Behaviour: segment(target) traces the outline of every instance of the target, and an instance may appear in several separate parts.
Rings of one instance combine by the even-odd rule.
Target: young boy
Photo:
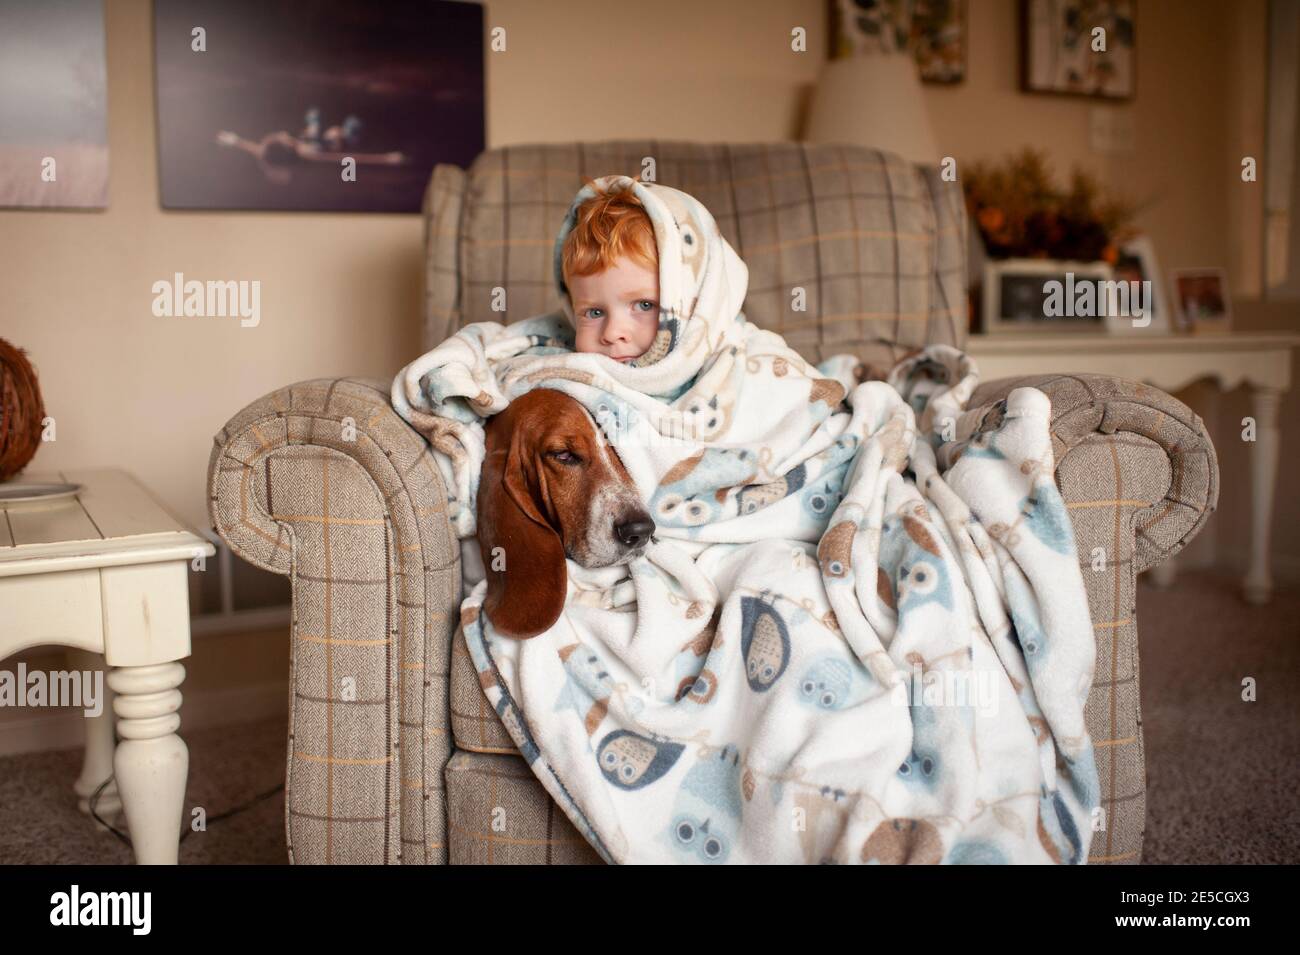
[[[575,223],[565,238],[560,255],[564,282],[569,291],[575,327],[574,351],[600,353],[627,364],[648,351],[655,341],[659,318],[659,258],[652,220],[631,189],[597,194],[578,206]],[[885,380],[889,369],[888,365],[861,364],[854,371],[855,380]]]
[[[601,353],[626,364],[645,353],[653,343],[658,329],[659,313],[658,251],[650,217],[630,190],[597,195],[580,206],[574,226],[565,239],[562,252],[563,276],[570,293],[575,326],[575,351]]]

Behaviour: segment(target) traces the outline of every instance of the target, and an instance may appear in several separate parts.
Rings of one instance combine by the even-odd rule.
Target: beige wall
[[[107,0],[111,206],[103,213],[0,211],[0,333],[28,350],[38,367],[48,409],[58,422],[58,441],[43,447],[32,467],[54,469],[116,461],[128,463],[186,518],[204,526],[203,482],[211,437],[239,407],[278,385],[335,373],[388,377],[419,351],[421,223],[416,215],[168,212],[159,209],[149,4],[142,0]],[[738,141],[794,138],[800,131],[806,97],[824,56],[825,9],[821,0],[773,0],[737,4],[668,0],[643,18],[643,6],[592,0],[550,4],[499,0],[488,5],[488,25],[506,27],[508,50],[488,55],[488,144],[634,136]],[[1017,93],[1016,0],[972,0],[968,80],[957,87],[926,87],[941,150],[963,162],[1034,143],[1046,147],[1062,174],[1077,161],[1152,203],[1143,216],[1165,268],[1226,263],[1237,245],[1229,236],[1233,166],[1224,143],[1232,125],[1255,110],[1230,110],[1225,31],[1217,3],[1192,0],[1143,0],[1139,24],[1139,99],[1130,107],[1137,120],[1137,152],[1130,156],[1099,156],[1088,147],[1088,117],[1093,101]],[[178,271],[195,278],[261,279],[263,316],[257,328],[240,328],[236,320],[155,318],[150,285]],[[636,30],[619,30],[617,46],[592,47],[601,23],[634,23]],[[795,25],[808,28],[810,52],[791,53],[788,34]]]
[[[44,470],[109,463],[128,465],[195,526],[206,526],[204,480],[212,437],[237,409],[273,388],[304,378],[344,374],[389,377],[419,350],[421,223],[416,215],[164,212],[159,208],[149,4],[143,0],[107,0],[111,174],[109,210],[99,213],[0,211],[0,334],[28,350],[39,370],[48,410],[58,421],[58,441],[43,447],[32,467]],[[1263,0],[1231,4],[1197,0],[1141,0],[1138,24],[1138,99],[1129,106],[1137,123],[1137,152],[1127,156],[1098,156],[1088,145],[1092,101],[1018,93],[1016,0],[972,0],[968,80],[959,86],[926,88],[941,150],[965,162],[1033,143],[1046,147],[1063,175],[1076,160],[1151,203],[1142,216],[1164,267],[1229,264],[1235,285],[1251,291],[1251,263],[1258,260],[1258,193],[1235,175],[1243,149],[1262,149]],[[507,28],[508,51],[487,56],[488,143],[640,137],[742,141],[793,139],[826,48],[824,0],[767,0],[737,3],[495,0],[487,6],[487,24]],[[199,279],[260,279],[263,317],[255,329],[229,319],[158,319],[151,314],[151,284],[178,271]],[[810,52],[790,52],[790,30],[807,27]],[[1287,425],[1287,459],[1295,463],[1300,435]],[[1240,485],[1225,486],[1225,507],[1241,507]],[[1276,546],[1300,558],[1300,544],[1285,539]],[[1296,527],[1296,507],[1287,503],[1284,515]],[[1259,321],[1295,321],[1284,312]]]
[[[102,212],[0,211],[0,334],[27,350],[39,373],[47,410],[57,421],[57,441],[43,446],[30,467],[44,470],[115,463],[130,466],[178,512],[196,526],[207,527],[203,484],[213,436],[233,413],[260,394],[296,380],[335,374],[389,375],[417,349],[421,225],[417,216],[179,212],[164,212],[159,204],[153,88],[151,6],[146,0],[108,0],[106,7],[110,165],[109,210]],[[241,328],[237,319],[157,318],[152,313],[152,284],[179,271],[198,279],[260,279],[262,319],[257,327]]]

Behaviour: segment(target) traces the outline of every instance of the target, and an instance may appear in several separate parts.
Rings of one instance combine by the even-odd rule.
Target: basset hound
[[[490,418],[485,427],[486,449],[477,499],[477,535],[487,587],[483,608],[498,633],[525,640],[548,630],[562,613],[567,591],[566,556],[585,567],[603,567],[627,562],[642,553],[656,528],[633,481],[593,417],[578,401],[555,389],[536,388],[512,400],[505,410]]]

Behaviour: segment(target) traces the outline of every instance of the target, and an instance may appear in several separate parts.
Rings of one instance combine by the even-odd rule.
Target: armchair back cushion
[[[869,362],[888,363],[906,351],[932,342],[963,346],[967,329],[965,279],[966,215],[959,183],[943,180],[937,168],[914,165],[895,155],[854,145],[794,143],[719,144],[624,140],[507,146],[484,151],[467,171],[451,165],[436,166],[425,199],[426,244],[425,347],[430,350],[466,324],[487,321],[510,323],[561,308],[552,273],[555,238],[572,199],[586,179],[612,174],[647,177],[692,194],[711,211],[725,237],[749,267],[749,286],[744,312],[749,321],[782,334],[790,345],[814,363],[838,352],[852,352]]]

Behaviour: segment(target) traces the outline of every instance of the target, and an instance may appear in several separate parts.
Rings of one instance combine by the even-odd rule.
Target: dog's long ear
[[[567,588],[567,574],[563,542],[541,513],[536,498],[536,462],[527,459],[521,428],[515,427],[507,447],[490,450],[482,466],[477,505],[477,533],[487,586],[483,607],[496,631],[506,636],[525,639],[542,634],[554,624],[563,610]]]

